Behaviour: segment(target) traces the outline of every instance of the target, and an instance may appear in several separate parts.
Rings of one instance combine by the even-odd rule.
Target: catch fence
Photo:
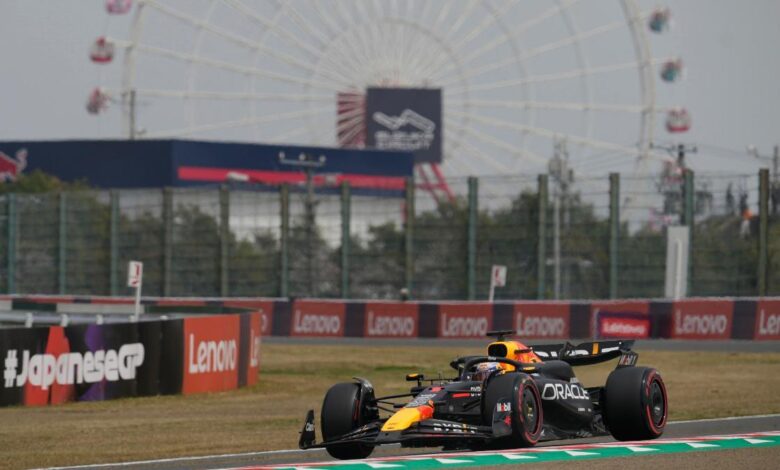
[[[0,291],[8,293],[80,295],[127,295],[125,281],[127,261],[143,261],[145,296],[223,296],[393,299],[405,296],[422,300],[487,298],[492,265],[507,266],[507,286],[496,290],[496,299],[663,298],[667,260],[665,226],[691,226],[687,295],[706,296],[780,295],[780,188],[763,169],[758,175],[695,174],[689,171],[676,181],[626,177],[585,178],[563,183],[545,175],[450,179],[451,197],[440,193],[437,200],[408,180],[405,193],[356,194],[346,186],[311,189],[301,186],[266,187],[245,185],[149,190],[80,191],[0,195]]]

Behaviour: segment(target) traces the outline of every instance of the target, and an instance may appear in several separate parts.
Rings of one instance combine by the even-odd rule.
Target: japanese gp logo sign
[[[441,121],[442,108],[441,101],[441,90],[435,89],[391,88],[368,88],[366,98],[366,147],[390,150],[410,151],[414,153],[416,163],[424,162],[437,163],[441,161],[442,134]]]

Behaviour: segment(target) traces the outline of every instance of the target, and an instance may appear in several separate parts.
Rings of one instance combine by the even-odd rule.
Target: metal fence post
[[[7,254],[7,293],[11,294],[15,293],[16,255],[16,238],[18,221],[17,218],[17,210],[16,195],[9,192],[7,202]]]
[[[115,296],[119,294],[119,275],[118,271],[119,255],[119,218],[120,214],[119,205],[119,192],[113,189],[110,193],[110,238],[109,242],[110,248],[109,274],[110,284],[110,295]]]
[[[694,232],[695,228],[694,213],[694,195],[695,191],[694,174],[693,170],[689,169],[685,169],[684,177],[683,196],[683,203],[682,224],[689,228],[688,234],[689,238],[689,248],[687,270],[687,286],[686,290],[687,296],[692,296],[693,276],[694,242]]]
[[[541,173],[538,177],[538,233],[537,256],[537,298],[542,299],[546,298],[546,258],[547,218],[548,190],[548,175]]]
[[[618,273],[620,222],[620,211],[619,207],[620,189],[620,175],[617,173],[610,173],[609,177],[610,185],[610,227],[609,250],[609,286],[610,298],[614,299],[618,297]]]
[[[350,289],[349,283],[350,279],[349,263],[350,245],[351,209],[351,196],[349,183],[345,181],[341,187],[341,297],[346,300],[350,295],[349,291]]]
[[[161,278],[162,282],[162,295],[166,297],[171,295],[172,262],[173,260],[172,252],[173,248],[173,193],[171,188],[163,188],[163,210],[162,214],[163,220],[163,253],[162,274]]]
[[[289,246],[290,224],[290,194],[288,184],[283,184],[280,188],[280,276],[279,297],[287,297],[289,294]]]
[[[404,280],[409,298],[412,298],[413,294],[414,260],[414,254],[413,239],[415,215],[415,186],[413,177],[406,178],[405,197],[405,213],[404,248],[405,260],[404,264],[405,272]]]
[[[67,200],[67,192],[60,192],[58,200],[59,204],[58,231],[58,292],[61,295],[65,294],[67,289],[66,285],[67,273]]]
[[[768,222],[769,208],[769,169],[759,169],[759,227],[758,250],[758,296],[766,296],[768,289],[768,280],[769,252],[768,248],[769,234],[769,226]]]
[[[220,288],[220,296],[225,297],[229,297],[229,251],[230,229],[230,194],[228,188],[224,185],[220,187],[219,194],[220,235],[219,242]]]
[[[474,300],[476,297],[476,245],[477,229],[478,207],[478,181],[476,177],[468,177],[468,215],[467,238],[467,295],[469,300]]]

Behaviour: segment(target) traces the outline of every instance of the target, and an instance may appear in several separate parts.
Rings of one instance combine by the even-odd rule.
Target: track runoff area
[[[760,467],[770,468],[780,460],[780,414],[764,415],[669,422],[662,438],[648,441],[619,442],[607,437],[553,442],[532,448],[495,451],[438,452],[428,453],[423,450],[401,449],[397,444],[378,448],[376,453],[383,456],[361,460],[343,461],[330,459],[323,449],[301,450],[286,450],[165,459],[59,468],[80,469],[118,468],[138,470],[167,469],[229,469],[233,470],[266,469],[304,469],[315,468],[359,470],[364,469],[425,469],[508,466],[520,465],[545,468],[545,463],[562,465],[585,461],[589,461],[600,468],[612,459],[639,459],[651,457],[662,460],[661,466],[674,466],[679,455],[718,451],[750,452],[759,449],[771,451],[767,459],[759,463]],[[721,468],[734,466],[725,452],[718,461]],[[608,459],[599,464],[599,459]]]

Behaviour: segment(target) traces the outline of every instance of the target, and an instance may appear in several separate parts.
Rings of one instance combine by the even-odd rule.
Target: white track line
[[[671,421],[668,423],[669,425],[678,424],[699,423],[704,422],[721,421],[725,421],[744,420],[765,418],[778,417],[780,418],[780,414],[765,414],[761,415],[739,416],[732,417],[718,418],[713,418],[693,420],[689,420]]]
[[[295,449],[290,449],[286,450],[280,450],[240,453],[185,457],[124,462],[103,464],[97,464],[63,467],[49,467],[48,470],[83,469],[93,468],[124,467],[138,465],[174,463],[179,462],[190,462],[203,460],[229,458],[238,458],[253,457],[294,453],[311,453],[323,451],[325,449],[309,449],[305,450]],[[738,416],[692,420],[670,421],[668,425],[721,421],[749,420],[753,419],[768,418],[776,417],[780,418],[780,414],[764,414],[760,415]]]

